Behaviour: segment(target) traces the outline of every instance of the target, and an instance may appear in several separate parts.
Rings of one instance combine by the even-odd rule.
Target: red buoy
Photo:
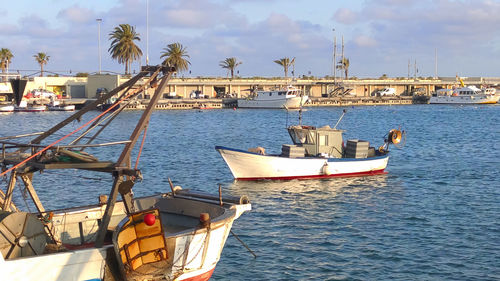
[[[144,216],[144,223],[149,226],[152,226],[155,222],[156,218],[154,214],[149,213]]]

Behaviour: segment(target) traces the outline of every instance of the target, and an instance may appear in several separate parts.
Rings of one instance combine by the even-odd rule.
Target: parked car
[[[382,96],[395,95],[396,93],[395,89],[393,88],[385,88],[380,91],[379,90],[379,95]]]

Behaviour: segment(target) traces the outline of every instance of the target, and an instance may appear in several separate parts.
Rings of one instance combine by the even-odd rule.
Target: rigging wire
[[[19,163],[8,169],[0,174],[0,176],[2,176],[15,169],[19,167],[32,159],[41,154],[65,139],[76,133],[90,124],[94,122],[99,119],[110,111],[112,110],[126,99],[140,91],[137,88],[136,90],[132,90],[129,94],[123,97],[118,100],[107,109],[75,130],[74,130],[65,136],[55,141],[47,146]]]

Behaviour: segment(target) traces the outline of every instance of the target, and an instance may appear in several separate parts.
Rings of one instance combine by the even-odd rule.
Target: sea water
[[[261,145],[269,153],[279,153],[282,145],[291,143],[285,126],[298,123],[299,111],[241,109],[160,111],[153,113],[139,162],[144,179],[133,187],[137,196],[169,191],[168,178],[172,179],[175,185],[217,194],[219,184],[224,194],[249,196],[253,209],[234,222],[233,231],[257,254],[255,259],[234,237],[229,236],[212,280],[500,280],[500,106],[410,105],[412,106],[338,107],[307,108],[302,113],[302,124],[316,126],[335,125],[344,108],[348,110],[337,128],[346,130],[345,139],[367,139],[373,147],[380,146],[389,130],[401,127],[406,133],[406,141],[402,150],[392,146],[386,175],[367,177],[321,180],[265,181],[252,182],[234,181],[230,172],[214,146],[219,145],[244,149]],[[98,195],[108,193],[111,186],[111,175],[97,173],[87,174],[76,171],[54,171],[35,174],[33,181],[45,208],[60,208],[97,202]],[[72,114],[65,112],[17,113],[0,115],[0,137],[45,130]],[[125,139],[129,136],[141,111],[128,111],[119,116],[110,132],[98,137],[100,143]],[[116,161],[121,147],[85,150],[104,160]],[[15,203],[23,209],[35,210],[17,188]],[[72,122],[68,128],[57,135],[61,137],[84,124],[88,119]],[[131,159],[135,162],[141,139]]]

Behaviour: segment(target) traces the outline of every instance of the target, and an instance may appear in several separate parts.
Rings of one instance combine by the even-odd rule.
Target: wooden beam
[[[155,92],[143,114],[140,119],[130,138],[130,142],[126,144],[124,149],[120,157],[117,162],[117,166],[122,166],[126,165],[127,160],[130,156],[130,154],[141,133],[147,125],[153,110],[161,97],[161,94],[172,74],[172,71],[169,71],[167,75],[161,78],[160,84],[155,91]]]
[[[43,213],[46,211],[45,210],[32,184],[32,183],[31,179],[33,175],[32,173],[28,174],[23,174],[20,176],[27,190],[31,197],[33,202],[39,213]]]
[[[6,211],[10,211],[11,209],[11,204],[13,192],[16,182],[16,176],[17,172],[14,170],[10,172],[12,173],[11,174],[7,190],[6,191],[3,204],[2,210]]]
[[[101,221],[95,242],[95,247],[100,248],[103,246],[105,237],[110,220],[113,213],[114,207],[118,193],[119,186],[122,181],[122,176],[119,174],[115,176],[114,182],[109,196],[104,214]]]

